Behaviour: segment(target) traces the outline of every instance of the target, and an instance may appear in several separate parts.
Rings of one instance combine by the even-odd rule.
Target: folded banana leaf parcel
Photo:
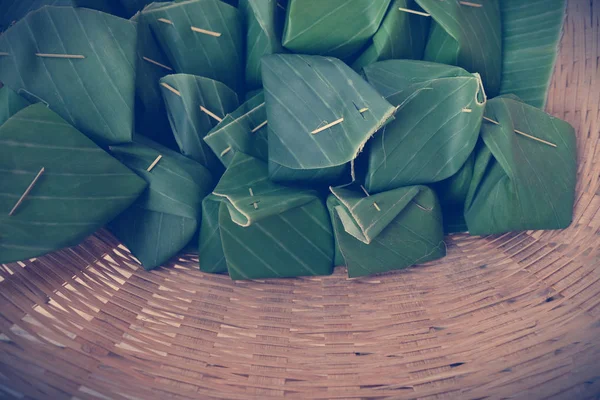
[[[211,195],[204,200],[202,225],[200,235],[200,269],[206,272],[227,273],[235,280],[327,275],[333,272],[334,239],[331,225],[326,207],[315,191],[284,186],[271,182],[268,178],[268,168],[265,162],[239,152],[234,157],[225,173]]]
[[[332,188],[328,203],[334,227],[337,247],[336,264],[344,261],[348,269],[348,274],[351,278],[400,269],[444,257],[446,253],[441,209],[435,193],[425,186],[411,186],[372,195],[363,190],[347,187]]]
[[[476,152],[472,179],[465,205],[465,218],[470,234],[475,235],[498,234],[510,231],[546,229],[562,229],[568,227],[572,220],[577,170],[575,133],[573,127],[566,122],[545,113],[512,97],[499,97],[488,101],[485,114],[486,119],[481,132],[482,144]]]
[[[346,183],[351,181],[354,160],[374,133],[392,118],[395,108],[353,70],[338,59],[316,56],[276,54],[262,57],[262,70],[268,126],[269,174],[272,181],[290,183],[307,183],[331,185]]]
[[[39,103],[21,109],[0,126],[0,264],[27,259],[77,244],[103,226],[130,206],[146,187],[146,183],[133,172],[121,164],[62,118],[43,104]]]

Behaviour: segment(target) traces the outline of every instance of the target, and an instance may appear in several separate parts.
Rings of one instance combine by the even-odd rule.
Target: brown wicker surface
[[[549,112],[572,123],[578,131],[580,165],[575,219],[571,229],[559,232],[523,232],[475,239],[464,235],[449,237],[447,259],[387,276],[348,280],[340,267],[332,277],[235,283],[227,277],[199,273],[195,257],[184,257],[174,265],[148,274],[134,263],[127,252],[109,234],[101,233],[79,246],[28,262],[0,266],[0,397],[48,399],[158,399],[223,398],[240,399],[278,397],[307,398],[500,398],[513,395],[518,398],[594,398],[600,392],[600,141],[599,1],[571,0],[548,105]]]

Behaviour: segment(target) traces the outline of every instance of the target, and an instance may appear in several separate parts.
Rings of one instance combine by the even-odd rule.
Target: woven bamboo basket
[[[0,397],[27,399],[165,399],[368,398],[454,398],[463,399],[515,397],[526,399],[551,398],[577,399],[598,398],[600,391],[600,58],[600,1],[570,0],[568,6],[563,38],[549,96],[547,111],[570,122],[578,131],[579,171],[574,222],[568,230],[512,233],[493,237],[450,236],[447,241],[449,256],[441,261],[382,276],[349,280],[343,268],[337,268],[333,276],[269,281],[233,282],[227,277],[200,273],[195,256],[184,256],[161,269],[146,273],[113,237],[102,231],[77,247],[25,262],[0,267]]]

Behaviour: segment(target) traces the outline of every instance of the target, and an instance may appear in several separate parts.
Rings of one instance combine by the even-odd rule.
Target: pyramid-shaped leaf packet
[[[177,150],[177,145],[171,129],[161,91],[161,87],[157,84],[161,78],[174,72],[166,56],[159,46],[149,26],[141,13],[137,13],[130,19],[138,24],[138,36],[136,66],[136,88],[135,121],[136,131],[158,143]]]
[[[268,137],[266,108],[264,98],[264,94],[262,92],[247,101],[232,113],[227,115],[208,135],[204,137],[204,141],[212,150],[225,166],[228,166],[237,152],[241,152],[259,159],[266,162],[268,159]]]
[[[111,151],[118,159],[148,182],[148,188],[134,204],[109,224],[110,231],[129,248],[133,255],[138,258],[146,270],[161,266],[183,249],[194,237],[200,225],[202,199],[209,193],[213,186],[212,178],[208,170],[198,163],[168,149],[146,140],[136,139],[137,143],[111,147]]]
[[[573,127],[566,122],[551,116],[538,109],[511,98],[494,98],[488,102],[485,114],[492,122],[486,121],[482,126],[481,136],[484,144],[476,154],[473,177],[465,205],[465,217],[469,231],[473,235],[500,234],[508,231],[538,229],[562,229],[568,227],[572,219],[576,179],[576,139]]]
[[[231,279],[256,279],[282,277],[290,277],[331,274],[333,268],[334,240],[327,209],[319,197],[313,191],[281,186],[268,180],[267,163],[238,152],[209,199],[220,201],[219,218],[219,225],[222,249]],[[216,267],[204,263],[201,258],[200,262],[202,270],[210,270]],[[200,244],[201,250],[207,238],[201,235]],[[203,234],[208,229],[202,229]],[[217,259],[218,254],[211,259]]]
[[[362,191],[343,187],[331,189],[335,205],[333,222],[337,241],[351,278],[400,269],[446,256],[446,249],[443,238],[442,213],[435,192],[424,186],[411,186],[369,196]]]
[[[240,9],[244,14],[247,27],[246,46],[246,89],[262,87],[261,66],[261,58],[265,55],[279,53],[283,52],[284,50],[281,44],[282,31],[285,11],[278,6],[277,0],[241,0],[240,5]]]
[[[391,118],[395,108],[353,70],[338,59],[316,56],[276,54],[264,57],[262,69],[269,131],[269,169],[271,180],[283,182],[315,182],[331,184],[340,180],[346,173],[348,164],[353,161],[373,134]]]
[[[97,230],[125,209],[140,195],[146,185],[143,180],[97,146],[89,139],[44,105],[39,103],[21,110],[0,126],[0,263],[12,262],[38,256],[62,248],[75,245]]]
[[[168,3],[151,5],[144,10],[142,14],[151,27],[163,50],[169,59],[170,65],[176,72],[206,77],[222,82],[236,92],[241,93],[243,89],[244,47],[244,37],[241,12],[228,4],[219,0],[194,0],[182,2]]]
[[[405,9],[422,11],[414,0],[393,0],[388,12],[377,32],[372,38],[371,43],[355,62],[351,65],[357,71],[366,66],[376,62],[391,59],[411,59],[418,60],[422,59],[429,32],[430,23],[430,19],[422,15],[404,12]]]
[[[223,169],[219,160],[202,138],[230,112],[235,110],[239,106],[237,94],[221,82],[207,78],[184,74],[168,75],[161,79],[160,83],[174,135],[181,152],[188,157],[198,162],[217,174],[221,173]]]
[[[457,65],[472,73],[480,73],[487,93],[491,98],[499,93],[502,70],[502,47],[501,20],[499,0],[485,0],[478,2],[469,2],[430,0],[415,0],[429,14],[433,20],[429,39],[425,51],[424,60],[447,64]]]
[[[29,106],[31,104],[22,97],[7,87],[2,87],[0,90],[0,126],[5,122],[12,116],[21,110]]]
[[[0,81],[17,92],[25,92],[45,103],[68,122],[95,141],[101,144],[113,144],[131,142],[134,118],[136,37],[136,23],[91,9],[63,7],[44,7],[29,14],[5,32],[0,37]]]
[[[433,185],[433,188],[438,196],[444,217],[444,230],[446,234],[461,232],[465,232],[468,230],[464,216],[464,208],[466,199],[473,175],[474,159],[474,153],[472,153],[465,163],[457,173],[449,178]]]
[[[517,95],[526,103],[536,107],[543,108],[545,104],[551,76],[553,71],[561,35],[566,5],[566,0],[529,0],[525,2],[521,0],[502,0],[500,4],[502,19],[502,51],[503,58],[502,71],[501,94],[511,93]]]
[[[479,77],[456,67],[419,61],[405,60],[389,60],[374,64],[364,69],[367,78],[390,102],[398,107],[394,121],[385,126],[370,142],[364,154],[367,159],[365,186],[369,192],[380,192],[404,186],[433,183],[446,179],[458,172],[473,150],[477,142],[486,100]]]
[[[283,46],[296,53],[324,55],[343,59],[347,59],[360,50],[375,33],[380,25],[389,6],[391,0],[355,0],[351,1],[343,0],[289,0],[283,37]]]

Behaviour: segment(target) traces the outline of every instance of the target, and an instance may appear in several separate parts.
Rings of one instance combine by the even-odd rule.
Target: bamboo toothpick
[[[173,22],[170,20],[163,18],[159,18],[158,21],[161,22],[168,24],[173,25]]]
[[[433,206],[432,208],[426,208],[420,205],[420,204],[413,200],[411,200],[418,208],[422,210],[427,212],[431,212],[433,210]]]
[[[548,145],[552,147],[557,148],[557,145],[548,141],[541,139],[516,129],[513,129],[515,133],[526,137],[544,144]],[[487,121],[496,125],[500,125],[500,123],[494,120],[484,116],[483,119]]]
[[[285,7],[278,2],[277,1],[277,6],[282,9],[285,10]]]
[[[215,37],[219,37],[222,35],[221,33],[203,29],[192,26],[191,25],[191,29],[192,31],[208,35]]]
[[[162,158],[162,155],[159,155],[147,169],[147,172],[151,172],[152,170],[158,163]]]
[[[226,154],[232,150],[232,147],[230,146],[228,147],[220,153],[221,158],[222,157]]]
[[[162,82],[159,84],[172,92],[177,95],[181,97],[181,93],[177,90],[171,86],[166,83]]]
[[[514,129],[514,132],[521,135],[531,139],[537,141],[555,148],[557,148],[557,145],[555,144],[544,140],[533,136],[518,130]]]
[[[487,117],[483,116],[483,119],[487,121],[496,125],[500,125],[499,122],[498,122]]]
[[[200,106],[201,111],[208,115],[217,121],[220,122],[222,121],[222,118],[221,118],[209,110],[202,106]]]
[[[344,119],[343,117],[335,121],[317,129],[311,132],[313,135],[319,133],[336,125],[344,121]]]
[[[262,128],[267,125],[268,121],[269,120],[266,120],[260,124],[253,129],[252,129],[251,133],[254,133]]]
[[[399,10],[404,12],[411,13],[422,16],[426,17],[430,17],[431,15],[427,13],[410,9],[406,8],[399,7]]]
[[[144,56],[143,59],[148,62],[163,68],[167,70],[172,71],[172,68],[169,67],[161,63]]]
[[[361,114],[369,110],[369,108],[363,108],[359,110],[358,110]]]
[[[366,195],[368,197],[370,197],[370,195],[366,189],[363,185],[360,185],[360,187]],[[373,205],[376,210],[380,212],[381,210],[377,203],[375,202],[374,201]]]
[[[254,194],[252,188],[249,188],[249,192],[251,197],[254,197]],[[255,209],[258,209],[258,202],[253,202],[255,203],[252,203]]]
[[[60,54],[40,53],[36,53],[35,55],[39,57],[48,58],[52,58],[71,59],[85,59],[85,56],[81,55]]]
[[[462,112],[469,113],[473,112],[472,111],[472,109],[468,108],[464,108],[463,107]]]
[[[8,215],[12,216],[22,203],[27,195],[29,194],[43,173],[44,173],[45,169],[43,166],[30,184],[14,206],[11,210]]]
[[[0,56],[10,56],[10,54],[6,52],[0,52]]]
[[[478,8],[479,8],[483,6],[482,4],[474,3],[466,1],[460,1],[458,2],[462,5]]]

